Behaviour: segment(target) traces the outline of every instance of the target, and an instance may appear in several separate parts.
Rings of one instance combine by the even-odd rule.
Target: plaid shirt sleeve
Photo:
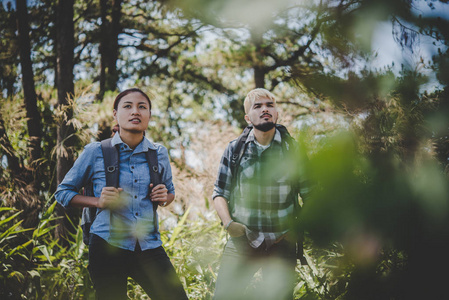
[[[217,178],[214,185],[214,190],[212,195],[212,199],[216,198],[216,197],[220,196],[230,201],[231,192],[230,188],[231,188],[232,177],[231,166],[231,159],[233,150],[235,146],[236,140],[235,141],[230,142],[225,150],[220,162]]]

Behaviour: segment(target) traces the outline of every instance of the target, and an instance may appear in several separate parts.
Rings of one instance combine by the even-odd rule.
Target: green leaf
[[[0,226],[1,226],[7,223],[15,218],[20,214],[23,212],[21,211],[20,211],[15,214],[3,220],[0,220]]]
[[[14,208],[8,207],[0,207],[0,212],[4,211],[8,211],[15,210]]]
[[[38,271],[34,270],[30,270],[29,272],[28,270],[28,274],[30,274],[32,278],[39,277],[41,277],[40,273]]]
[[[178,223],[174,230],[169,243],[169,247],[171,247],[174,243],[182,228],[186,220],[192,206],[189,206],[188,208],[181,219]]]
[[[46,219],[50,217],[53,213],[56,205],[57,203],[57,201],[54,201],[45,212],[42,217],[42,219]]]
[[[45,256],[49,263],[51,263],[50,255],[49,255],[47,247],[44,245],[39,246],[37,247],[44,256]]]

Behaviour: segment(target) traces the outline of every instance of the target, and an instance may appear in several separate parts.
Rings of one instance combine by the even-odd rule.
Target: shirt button
[[[138,216],[138,213],[136,211],[135,215]]]
[[[134,166],[131,166],[131,169],[134,169]]]
[[[136,200],[137,196],[137,195],[135,195],[134,197]]]
[[[135,179],[134,182],[137,183],[137,179]]]

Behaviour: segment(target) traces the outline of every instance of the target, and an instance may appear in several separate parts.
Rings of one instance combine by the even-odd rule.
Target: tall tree
[[[6,91],[6,96],[11,97],[15,92],[15,85],[17,78],[17,68],[18,62],[17,51],[18,53],[17,44],[17,35],[16,37],[17,24],[15,12],[12,8],[11,2],[8,2],[6,8],[2,5],[0,5],[0,88],[2,91]]]
[[[57,78],[58,100],[58,106],[68,106],[70,97],[74,96],[74,80],[73,69],[74,47],[74,23],[73,19],[74,15],[74,0],[59,0],[57,7],[57,27],[56,45],[57,67]],[[68,107],[66,110],[67,118],[59,124],[58,133],[58,145],[66,149],[65,155],[59,155],[57,159],[57,182],[60,183],[73,164],[72,146],[74,145],[74,127],[67,122],[71,119],[72,113]]]
[[[41,141],[42,137],[41,126],[41,118],[37,108],[37,97],[35,89],[34,76],[31,58],[31,50],[29,34],[30,29],[28,21],[28,16],[26,0],[16,0],[17,15],[17,21],[20,61],[22,73],[22,81],[28,128],[29,135],[30,161],[29,165],[37,168],[37,162],[41,157]]]
[[[60,119],[57,135],[58,147],[64,151],[58,151],[56,172],[58,185],[60,183],[73,164],[73,154],[75,142],[74,128],[70,121],[72,119],[73,113],[70,103],[70,97],[74,97],[74,80],[73,69],[74,47],[74,0],[59,0],[57,5],[56,14],[56,22],[57,26],[56,39],[57,75],[58,105],[60,110],[64,111],[65,117]],[[75,232],[76,228],[72,228],[71,224],[77,224],[77,213],[74,209],[64,210],[61,206],[57,206],[58,215],[70,218],[72,222],[65,218],[60,221],[56,233],[59,238],[62,245],[67,247],[67,230]]]
[[[121,10],[122,0],[113,0],[112,2],[107,0],[100,0],[101,21],[100,30],[100,40],[99,49],[101,58],[100,67],[100,98],[102,98],[105,91],[113,91],[116,89],[119,76],[117,68],[117,62],[119,54],[119,50],[118,37],[121,31]]]

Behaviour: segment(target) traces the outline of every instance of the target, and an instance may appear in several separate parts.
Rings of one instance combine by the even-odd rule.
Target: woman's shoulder
[[[151,141],[147,138],[145,137],[144,145],[144,149],[146,147],[150,149],[155,150],[159,153],[167,152],[167,148],[163,145],[162,144]]]
[[[154,147],[159,155],[163,155],[168,154],[168,152],[167,148],[163,145],[159,143],[155,143],[151,142]]]
[[[93,157],[102,155],[101,147],[101,143],[99,142],[93,142],[84,146],[83,152],[82,155],[85,156]]]
[[[101,150],[101,143],[97,141],[96,142],[92,142],[84,146],[84,151],[96,151]]]

